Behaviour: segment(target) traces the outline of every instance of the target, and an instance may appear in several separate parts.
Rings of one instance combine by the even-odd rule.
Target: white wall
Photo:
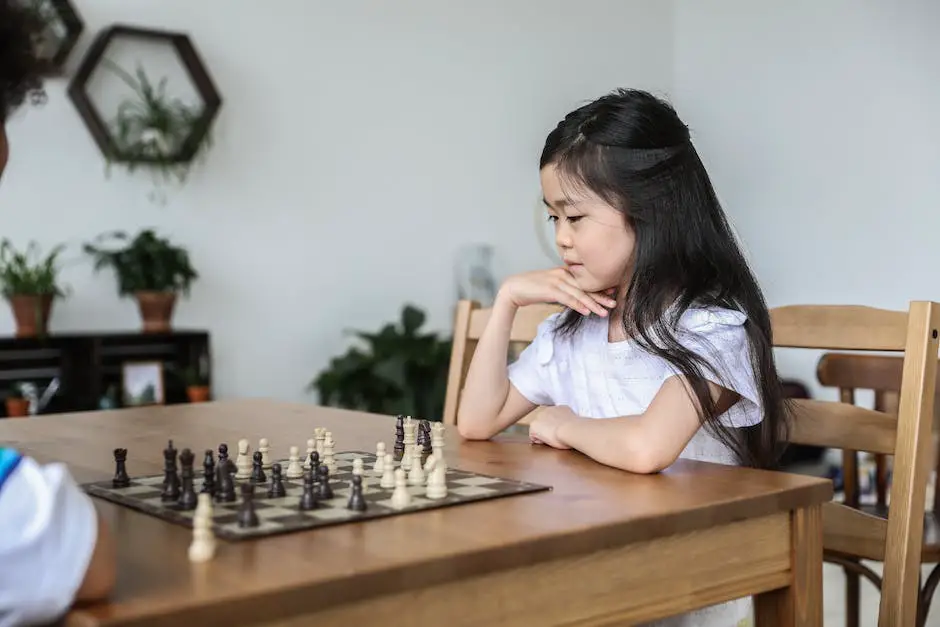
[[[940,299],[940,237],[940,36],[940,4],[932,0],[848,0],[768,2],[741,0],[678,0],[676,13],[675,92],[677,105],[689,123],[725,205],[749,250],[771,305],[794,303],[858,303],[904,309],[910,299]],[[783,373],[815,382],[814,365],[817,354],[780,354]]]
[[[153,226],[189,247],[202,277],[190,300],[179,304],[176,325],[208,328],[213,334],[217,395],[316,399],[303,389],[329,358],[346,348],[343,327],[377,328],[409,301],[428,309],[433,327],[448,330],[455,293],[451,265],[457,248],[481,240],[496,245],[498,276],[548,264],[534,237],[533,214],[538,192],[537,161],[545,135],[569,109],[612,88],[629,84],[667,94],[673,82],[672,2],[608,0],[481,0],[474,2],[427,0],[280,0],[270,3],[242,0],[75,0],[89,28],[71,62],[73,67],[99,29],[115,21],[190,31],[225,99],[212,153],[184,188],[172,191],[165,207],[147,201],[148,177],[117,172],[105,180],[102,157],[65,95],[65,80],[50,81],[48,105],[19,113],[8,126],[14,156],[0,186],[0,233],[22,244],[34,238],[47,247],[64,240],[76,246],[105,230]],[[140,322],[133,302],[118,300],[111,274],[94,275],[85,261],[64,272],[73,296],[56,306],[51,323],[53,331],[135,329]],[[12,317],[0,311],[0,334],[13,332]]]

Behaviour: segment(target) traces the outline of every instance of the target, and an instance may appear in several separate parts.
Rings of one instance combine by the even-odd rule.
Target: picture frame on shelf
[[[163,364],[159,361],[133,361],[122,364],[122,398],[124,406],[130,407],[165,404],[166,396]]]

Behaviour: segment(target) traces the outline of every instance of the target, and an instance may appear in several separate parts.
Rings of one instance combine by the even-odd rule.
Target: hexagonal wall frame
[[[193,83],[204,105],[201,113],[177,152],[168,159],[171,163],[186,163],[193,160],[207,136],[222,104],[222,99],[188,35],[184,33],[117,24],[100,32],[88,50],[71,80],[68,89],[68,95],[101,151],[109,160],[119,163],[145,163],[157,160],[132,157],[122,152],[109,131],[107,126],[88,96],[86,88],[93,73],[102,60],[108,46],[115,38],[125,38],[163,42],[171,44]]]
[[[25,6],[30,6],[36,13],[39,19],[47,25],[41,40],[36,42],[36,53],[45,62],[47,74],[54,75],[60,73],[84,30],[84,24],[73,4],[68,0],[21,0]]]

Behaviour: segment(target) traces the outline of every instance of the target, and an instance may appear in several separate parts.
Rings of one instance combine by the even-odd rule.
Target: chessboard
[[[238,499],[230,502],[213,499],[211,528],[216,537],[231,541],[243,540],[423,511],[498,498],[550,490],[548,486],[497,477],[446,467],[446,497],[435,499],[426,498],[427,486],[409,484],[410,504],[400,508],[393,507],[391,496],[395,488],[381,488],[379,475],[372,470],[376,459],[376,454],[357,451],[344,451],[333,454],[335,470],[328,475],[332,498],[319,500],[315,508],[306,511],[299,506],[304,489],[304,479],[283,477],[284,496],[268,496],[272,478],[267,470],[267,481],[252,486],[252,498],[257,524],[253,526],[241,526],[238,521],[243,499],[240,490]],[[161,496],[165,477],[161,475],[130,477],[126,487],[114,487],[113,480],[83,484],[84,490],[91,495],[159,518],[168,522],[192,528],[195,510],[185,508],[175,501],[164,501]],[[362,496],[366,506],[362,511],[348,508],[352,487],[353,467],[355,458],[361,458],[365,472],[361,475],[365,480]],[[280,466],[287,468],[290,460],[279,460]],[[236,480],[243,485],[245,480]]]

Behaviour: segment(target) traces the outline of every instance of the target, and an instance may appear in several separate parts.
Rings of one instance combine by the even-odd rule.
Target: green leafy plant
[[[352,346],[345,354],[331,360],[330,365],[311,382],[308,389],[318,391],[321,404],[351,409],[393,415],[402,414],[430,420],[440,420],[442,416],[452,342],[433,333],[423,333],[419,331],[426,318],[425,314],[414,306],[406,305],[402,310],[399,324],[389,323],[376,333],[348,331],[362,342],[363,346]]]
[[[192,283],[199,277],[191,263],[188,251],[184,248],[173,244],[168,238],[160,237],[151,229],[144,229],[132,239],[127,233],[120,231],[109,232],[98,236],[93,242],[84,244],[84,251],[93,257],[95,272],[107,267],[113,268],[117,278],[119,295],[123,297],[133,295],[138,292],[174,292],[188,295]],[[117,248],[106,248],[102,244],[108,242],[119,244]]]
[[[116,152],[108,158],[109,170],[113,163],[120,162],[131,172],[144,165],[163,175],[164,181],[174,177],[181,183],[185,182],[193,160],[182,156],[191,150],[192,158],[205,152],[213,141],[207,128],[204,135],[196,133],[196,126],[201,123],[202,105],[189,105],[176,98],[169,98],[166,93],[167,77],[162,77],[156,86],[139,65],[134,76],[109,59],[103,59],[102,64],[132,89],[134,97],[122,101],[110,123],[111,133]],[[199,141],[198,135],[202,137],[198,145],[190,145],[194,141]]]
[[[59,267],[57,265],[58,258],[66,246],[57,244],[47,255],[41,256],[38,244],[34,241],[29,243],[25,251],[16,250],[10,240],[5,238],[0,245],[0,289],[5,297],[20,296],[47,296],[60,297],[65,295],[65,290],[58,282]]]

